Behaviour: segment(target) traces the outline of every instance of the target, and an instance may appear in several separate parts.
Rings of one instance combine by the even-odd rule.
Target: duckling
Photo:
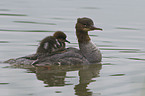
[[[67,40],[66,39],[67,37],[65,33],[61,31],[57,31],[52,35],[54,36],[48,36],[46,37],[42,40],[41,41],[37,49],[36,54],[23,57],[25,58],[33,60],[35,60],[39,58],[41,58],[45,56],[49,56],[54,54],[63,52],[65,49],[65,42],[71,43]]]
[[[49,36],[45,38],[41,41],[36,53],[36,54],[40,54],[39,55],[48,53],[49,54],[55,53],[61,51],[65,49],[65,42],[71,43],[67,40],[65,39],[67,38],[66,34],[61,31],[57,31],[52,35],[54,36]]]

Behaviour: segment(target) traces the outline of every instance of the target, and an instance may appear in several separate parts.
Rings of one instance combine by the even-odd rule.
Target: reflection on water
[[[54,67],[54,70],[51,70],[51,66],[48,66],[44,67],[37,67],[36,70],[36,75],[38,80],[40,80],[44,81],[44,84],[48,84],[44,86],[46,87],[61,86],[68,85],[64,83],[66,82],[64,81],[65,79],[66,73],[65,69],[64,71],[62,70],[60,70],[56,68],[56,71]]]
[[[91,65],[83,65],[85,66],[81,65],[82,66],[78,65],[66,66],[67,65],[63,66],[47,66],[39,67],[35,67],[28,65],[15,65],[11,67],[16,68],[23,68],[27,69],[27,72],[30,73],[35,73],[38,80],[44,81],[43,82],[45,85],[45,87],[59,87],[57,86],[61,87],[69,85],[75,85],[69,81],[64,80],[67,78],[77,78],[73,76],[66,76],[67,72],[76,71],[78,71],[79,78],[79,82],[78,84],[74,86],[75,95],[80,96],[92,96],[93,92],[88,88],[87,89],[88,85],[92,82],[94,82],[96,81],[91,79],[98,77],[99,77],[100,71],[102,68],[102,64],[93,64]],[[60,92],[55,92],[58,93],[62,93]]]
[[[54,69],[53,67],[51,71],[51,67],[40,67],[36,68],[36,75],[38,80],[40,80],[44,81],[45,84],[49,84],[47,86],[49,87],[56,86],[73,85],[73,84],[65,82],[66,74],[69,70],[74,70],[72,71],[79,70],[79,84],[75,85],[74,89],[75,91],[75,95],[82,96],[92,96],[92,92],[87,88],[90,83],[93,82],[92,79],[93,78],[98,77],[101,69],[101,66],[103,65],[99,64],[97,65],[83,66],[79,67],[73,66],[62,66],[58,68],[54,66],[53,65]],[[70,76],[69,78],[71,78]]]
[[[79,84],[74,86],[76,87],[74,88],[76,93],[74,93],[78,96],[92,96],[93,92],[91,90],[87,88],[88,86],[91,82],[96,82],[92,80],[92,78],[99,77],[100,71],[102,67],[102,65],[100,64],[96,65],[92,65],[87,67],[89,68],[79,70]]]

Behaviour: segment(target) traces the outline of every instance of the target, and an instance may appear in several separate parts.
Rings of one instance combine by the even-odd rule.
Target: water
[[[11,66],[8,64],[0,63],[0,91],[2,96],[70,96],[145,96],[145,43],[144,45],[145,38],[145,21],[143,18],[145,17],[144,6],[145,0],[108,0],[110,1],[102,0],[60,0],[12,0],[1,0],[0,7],[0,61],[4,61],[10,58],[15,58],[33,53],[36,51],[38,43],[41,39],[49,35],[52,35],[54,31],[61,30],[65,32],[68,36],[68,40],[72,43],[67,45],[67,47],[78,47],[76,38],[75,33],[75,25],[77,17],[88,17],[92,18],[96,26],[103,28],[104,32],[95,31],[90,33],[91,38],[94,43],[100,48],[103,55],[103,60],[102,65],[82,66],[55,66],[42,68],[40,67],[36,68],[29,66]]]

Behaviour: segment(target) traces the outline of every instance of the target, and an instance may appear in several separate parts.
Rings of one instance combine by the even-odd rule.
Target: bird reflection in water
[[[92,82],[95,82],[91,79],[93,78],[101,76],[99,74],[102,67],[102,65],[101,64],[97,65],[99,64],[95,65],[92,65],[88,66],[88,68],[83,69],[79,70],[79,84],[74,86],[76,87],[74,88],[75,90],[75,95],[80,96],[92,96],[93,94],[94,93],[89,90],[91,89],[87,89],[88,85]]]
[[[43,81],[45,85],[45,87],[52,87],[61,86],[72,85],[74,84],[70,82],[66,82],[65,79],[66,77],[67,79],[66,73],[72,71],[77,71],[79,72],[78,76],[79,74],[79,82],[78,84],[74,86],[75,94],[75,95],[80,96],[93,96],[93,92],[91,92],[91,90],[87,88],[90,83],[95,81],[91,79],[98,77],[99,77],[99,74],[102,67],[102,64],[93,64],[89,65],[73,65],[57,66],[47,66],[31,67],[26,68],[26,67],[24,68],[29,70],[28,71],[32,73],[32,72],[36,74],[37,79]]]

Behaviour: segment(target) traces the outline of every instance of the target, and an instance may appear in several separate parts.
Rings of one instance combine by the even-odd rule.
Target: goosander
[[[102,58],[102,55],[99,49],[92,43],[90,38],[88,34],[88,31],[97,30],[101,30],[102,32],[102,29],[100,28],[95,27],[93,21],[89,18],[79,18],[78,17],[77,22],[75,29],[76,27],[76,33],[78,40],[80,50],[83,55],[88,61],[92,63],[95,62],[101,62]]]
[[[39,58],[41,58],[45,56],[49,56],[55,54],[55,53],[59,53],[63,52],[64,49],[65,51],[65,42],[71,43],[67,40],[66,39],[67,37],[65,33],[61,31],[57,31],[52,35],[54,36],[48,36],[46,37],[42,40],[41,41],[37,49],[36,54],[28,56],[23,57],[23,58],[32,59],[30,60],[35,60]]]
[[[58,31],[54,33],[53,36],[49,36],[45,38],[41,41],[36,53],[37,54],[41,54],[39,55],[43,54],[47,54],[45,53],[51,54],[56,52],[61,51],[65,49],[65,42],[71,43],[67,40],[66,41],[66,36],[67,38],[66,34],[61,31]]]
[[[78,40],[79,48],[80,49],[75,48],[71,48],[71,47],[65,49],[64,48],[65,52],[58,53],[52,54],[54,55],[43,56],[43,58],[38,58],[37,60],[33,60],[33,61],[28,59],[23,60],[22,58],[18,59],[15,59],[15,61],[13,61],[13,63],[18,64],[22,61],[26,61],[22,63],[37,65],[37,66],[50,65],[67,65],[82,64],[86,64],[97,63],[101,62],[102,58],[102,55],[99,49],[92,43],[90,38],[88,34],[88,31],[97,30],[102,30],[103,29],[95,27],[93,21],[89,18],[84,17],[82,18],[78,18],[77,21],[75,28],[76,28],[76,35]],[[27,62],[30,61],[30,63]],[[17,62],[18,61],[20,62]]]
[[[37,60],[37,62],[33,63],[39,65],[43,64],[45,65],[49,63],[47,62],[53,61],[53,62],[50,63],[53,63],[54,62],[55,59],[56,63],[61,64],[85,64],[96,63],[101,62],[102,58],[102,55],[99,49],[100,48],[98,48],[92,43],[90,38],[88,34],[88,31],[97,30],[101,30],[102,32],[102,29],[100,28],[95,27],[93,21],[89,18],[83,17],[85,18],[78,18],[77,21],[75,29],[76,27],[76,35],[78,39],[78,42],[80,50],[79,50],[75,48],[67,48],[66,51],[68,51],[60,54],[54,55],[52,57],[48,57]]]
[[[53,36],[49,36],[45,38],[41,41],[40,46],[38,48],[36,53],[38,54],[42,54],[49,53],[49,54],[57,52],[65,49],[65,42],[71,43],[67,40],[66,41],[66,36],[67,38],[66,34],[61,31],[58,31],[54,33]]]

